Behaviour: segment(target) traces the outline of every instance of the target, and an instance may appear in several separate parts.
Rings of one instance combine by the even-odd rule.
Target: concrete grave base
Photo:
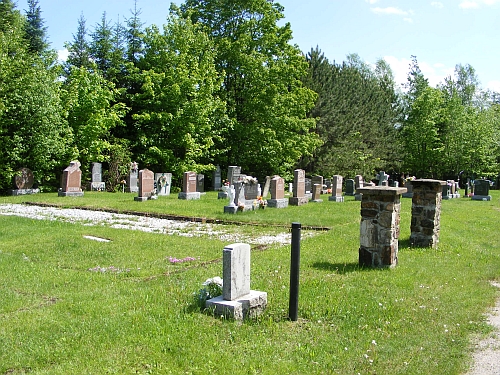
[[[362,194],[355,194],[354,197],[355,197],[355,201],[362,201]]]
[[[304,197],[290,197],[289,200],[289,205],[294,206],[300,206],[308,203],[309,202],[309,198],[306,196]]]
[[[323,202],[323,200],[321,199],[311,199],[310,202],[319,203]]]
[[[340,202],[344,202],[344,197],[342,196],[330,196],[329,199],[329,201]]]
[[[135,198],[134,196],[134,201],[136,201],[143,202],[148,200],[150,198],[146,197],[140,197],[136,196]]]
[[[475,195],[470,199],[474,200],[485,201],[491,201],[492,198],[491,195]]]
[[[105,183],[103,182],[91,182],[90,185],[90,190],[93,191],[105,191]]]
[[[190,192],[192,193],[179,192],[178,197],[178,199],[189,200],[199,200],[201,195],[200,192]]]
[[[224,300],[222,295],[206,301],[206,308],[209,309],[214,308],[214,313],[218,316],[222,315],[228,318],[233,318],[236,320],[242,320],[246,318],[254,318],[263,313],[267,305],[267,293],[258,291],[250,290],[250,293],[232,301]]]
[[[227,199],[228,197],[228,193],[224,191],[219,191],[218,194],[218,199]]]
[[[227,213],[234,214],[238,211],[238,207],[236,206],[224,206],[224,213]]]
[[[9,191],[10,195],[15,196],[24,195],[28,195],[40,193],[40,190],[38,189],[14,189]]]
[[[267,200],[267,203],[268,207],[275,208],[284,208],[288,207],[289,202],[287,198],[282,198],[284,199],[271,199]]]
[[[58,194],[59,197],[64,197],[68,196],[73,197],[80,197],[84,196],[84,193],[82,192],[67,192],[59,191]]]

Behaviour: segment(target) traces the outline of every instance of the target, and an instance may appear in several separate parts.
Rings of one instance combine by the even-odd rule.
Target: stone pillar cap
[[[407,192],[407,188],[403,187],[397,187],[377,186],[368,186],[356,189],[356,193],[358,193],[370,195],[395,195],[402,194]]]
[[[413,180],[412,183],[428,183],[432,184],[437,183],[443,186],[447,184],[447,182],[445,181],[433,179],[415,179],[417,180]]]

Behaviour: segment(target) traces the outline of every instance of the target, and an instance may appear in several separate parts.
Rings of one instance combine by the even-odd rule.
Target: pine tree
[[[25,27],[26,37],[29,43],[29,48],[30,52],[41,56],[43,52],[47,50],[49,46],[46,34],[47,28],[43,26],[44,22],[41,16],[41,10],[38,4],[38,0],[28,0],[29,9],[26,12],[26,17],[27,21]]]
[[[68,50],[69,53],[68,58],[65,64],[64,69],[67,75],[69,75],[71,71],[71,67],[81,68],[82,67],[89,69],[91,68],[90,52],[87,37],[86,20],[82,13],[79,18],[78,23],[77,33],[73,35],[73,41],[70,43],[66,43],[65,46]]]

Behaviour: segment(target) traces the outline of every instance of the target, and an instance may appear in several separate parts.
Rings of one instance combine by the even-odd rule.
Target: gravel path
[[[494,333],[489,337],[476,343],[476,350],[473,356],[474,362],[474,366],[466,375],[500,375],[500,298],[498,298],[495,306],[488,315],[488,323],[492,325],[495,329]],[[500,288],[500,283],[492,283],[495,287]]]
[[[265,234],[258,236],[243,235],[236,230],[229,230],[228,226],[221,225],[153,218],[149,217],[76,209],[66,209],[17,204],[0,204],[0,215],[8,215],[25,217],[40,220],[55,220],[91,226],[104,225],[114,228],[134,230],[171,235],[176,235],[188,237],[201,236],[214,237],[230,243],[241,242],[258,245],[280,244],[285,245],[291,243],[291,233],[287,231],[273,235]],[[312,234],[303,234],[307,236]]]

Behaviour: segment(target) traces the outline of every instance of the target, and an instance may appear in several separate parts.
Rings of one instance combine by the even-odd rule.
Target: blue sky
[[[373,63],[380,58],[384,58],[390,64],[398,83],[405,82],[412,54],[417,57],[421,70],[432,85],[438,84],[447,76],[452,75],[456,64],[469,64],[474,67],[483,88],[500,92],[500,30],[500,0],[404,0],[277,0],[285,9],[285,22],[290,22],[294,38],[292,42],[297,44],[304,53],[318,46],[330,61],[343,62],[349,53],[357,53],[366,63]],[[39,0],[52,48],[63,51],[64,42],[72,41],[72,35],[76,32],[78,19],[82,13],[87,21],[87,27],[91,30],[106,10],[108,19],[116,20],[129,17],[134,4],[133,0],[87,0],[83,1],[65,0]],[[148,25],[165,23],[171,1],[147,0],[138,0],[138,8],[142,10],[141,19]],[[26,0],[18,0],[18,8],[22,10],[27,8]]]

